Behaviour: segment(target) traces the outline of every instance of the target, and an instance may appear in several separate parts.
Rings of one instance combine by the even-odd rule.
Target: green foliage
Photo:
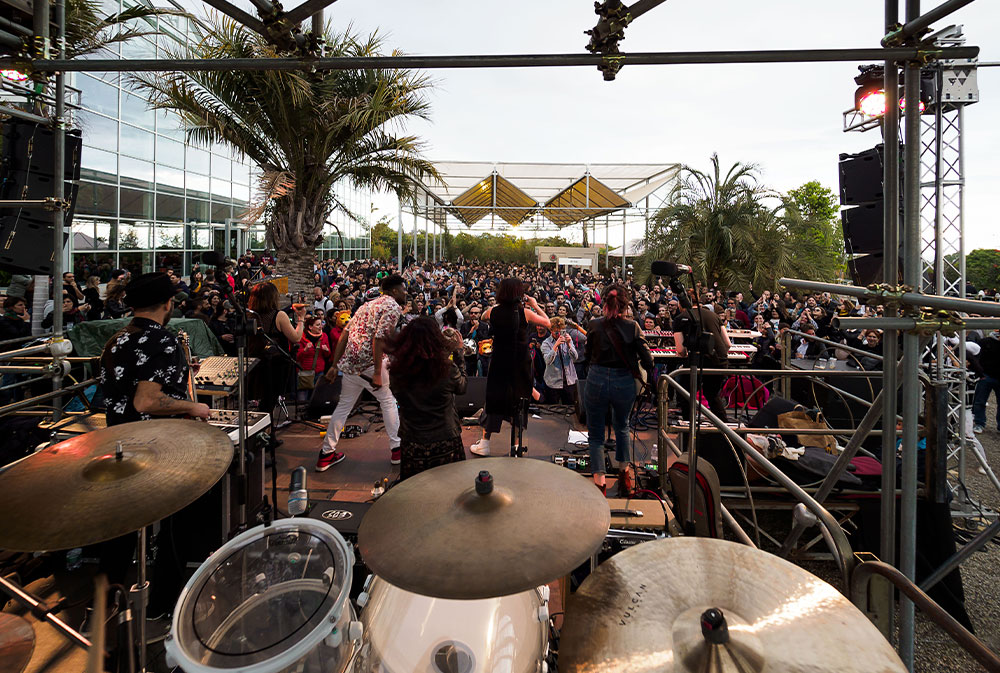
[[[130,228],[122,233],[119,237],[119,249],[128,250],[132,250],[139,249],[139,239],[134,229]]]
[[[978,289],[988,290],[1000,288],[1000,250],[992,249],[977,249],[970,252],[966,257],[966,278]]]
[[[814,181],[805,184],[783,197],[761,185],[756,165],[735,163],[723,175],[717,155],[712,155],[710,172],[684,167],[666,206],[653,215],[645,245],[646,252],[637,265],[638,277],[648,277],[651,261],[658,259],[678,260],[692,266],[696,280],[708,286],[716,283],[729,290],[777,289],[777,280],[785,275],[820,280],[833,280],[844,265],[842,243],[836,218],[837,202],[830,191]]]
[[[846,260],[843,236],[839,214],[839,199],[833,192],[816,181],[810,181],[795,189],[791,190],[784,197],[784,224],[788,231],[787,245],[791,248],[798,277],[810,280],[831,281],[846,271]]]
[[[429,108],[423,94],[430,84],[426,77],[404,70],[230,71],[213,72],[140,73],[129,76],[131,84],[149,96],[155,108],[175,110],[186,126],[188,141],[198,144],[224,143],[254,161],[263,170],[262,213],[270,242],[290,259],[312,249],[322,240],[324,223],[334,208],[357,218],[333,193],[332,186],[344,179],[356,188],[393,192],[405,199],[413,193],[413,177],[436,176],[433,165],[421,157],[422,144],[416,137],[397,133],[404,122],[411,117],[427,118]],[[203,58],[342,57],[365,58],[382,55],[382,40],[374,34],[365,38],[348,31],[337,33],[328,28],[323,36],[310,35],[301,47],[286,47],[296,42],[270,35],[271,41],[233,21],[212,17],[205,32],[190,39],[187,46],[167,47],[165,58]]]

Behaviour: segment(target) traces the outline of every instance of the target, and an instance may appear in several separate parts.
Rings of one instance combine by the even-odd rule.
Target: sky
[[[738,162],[757,164],[764,184],[782,192],[814,179],[836,191],[838,154],[866,150],[881,141],[878,130],[855,134],[842,132],[842,112],[852,106],[858,63],[741,65],[625,66],[613,82],[605,82],[595,67],[513,69],[433,70],[432,120],[410,123],[407,130],[422,137],[430,160],[523,161],[599,163],[680,163],[707,170],[711,154],[718,153],[724,168]],[[422,55],[550,53],[583,53],[588,37],[582,33],[596,23],[592,0],[509,0],[491,3],[469,0],[337,0],[325,13],[338,29],[351,25],[358,32],[380,31],[387,47]],[[883,3],[870,0],[806,1],[669,0],[629,25],[621,46],[623,52],[755,49],[877,48],[883,33]],[[993,203],[1000,190],[1000,66],[978,71],[981,102],[968,107],[965,114],[965,250],[981,247],[1000,248],[1000,228]],[[933,27],[963,24],[968,44],[981,46],[980,61],[1000,61],[1000,3],[978,0]],[[922,3],[925,11],[938,3]]]

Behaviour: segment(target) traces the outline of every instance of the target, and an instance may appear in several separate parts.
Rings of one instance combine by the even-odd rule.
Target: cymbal
[[[373,573],[397,587],[421,595],[451,599],[479,599],[523,592],[563,576],[591,556],[601,544],[610,525],[610,508],[598,489],[588,480],[563,467],[539,460],[520,458],[488,458],[447,464],[418,474],[400,483],[378,499],[363,519],[359,531],[359,550]],[[492,491],[479,495],[477,481],[482,470],[492,475]]]
[[[224,432],[206,423],[177,419],[157,419],[117,425],[73,437],[18,461],[0,474],[0,548],[15,551],[45,551],[79,547],[111,539],[147,526],[187,506],[219,481],[232,462],[233,444]]]
[[[0,613],[0,673],[19,673],[24,670],[31,658],[35,645],[35,635],[30,623],[22,617],[5,613]]]
[[[641,673],[685,671],[800,672],[903,672],[907,671],[891,646],[865,615],[831,585],[777,556],[729,541],[703,538],[670,538],[639,544],[612,557],[587,578],[569,602],[560,641],[559,671],[578,673]],[[721,627],[717,614],[705,612],[711,609],[720,610],[727,627]]]

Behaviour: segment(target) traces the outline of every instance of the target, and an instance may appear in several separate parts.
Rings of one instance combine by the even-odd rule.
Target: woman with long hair
[[[104,301],[101,299],[99,286],[100,280],[97,275],[90,275],[87,279],[83,293],[89,308],[86,315],[86,320],[97,320],[101,319],[104,309]]]
[[[104,319],[115,319],[123,317],[128,313],[129,309],[124,303],[124,300],[127,284],[121,280],[111,280],[106,287],[106,298],[104,306]]]
[[[447,339],[433,317],[421,316],[408,323],[389,343],[389,385],[399,407],[401,451],[400,481],[435,466],[465,460],[460,421],[455,405],[455,395],[463,394],[466,389],[466,378],[463,368],[463,345],[461,339]]]
[[[297,344],[302,338],[304,330],[305,307],[300,305],[295,311],[297,324],[294,328],[287,313],[278,309],[279,292],[272,283],[263,282],[253,286],[248,303],[248,309],[258,321],[258,333],[247,337],[248,355],[260,359],[260,363],[251,372],[248,383],[248,396],[259,401],[258,411],[272,413],[279,396],[289,389],[292,365],[286,356],[289,352],[288,343]]]
[[[616,436],[616,458],[620,463],[631,460],[628,424],[636,394],[635,376],[640,362],[650,381],[654,368],[651,354],[638,324],[626,317],[631,301],[628,289],[624,285],[615,284],[604,289],[603,317],[592,320],[589,325],[586,347],[588,374],[584,396],[588,430],[588,442],[593,479],[602,492],[606,492],[606,479],[603,449],[607,414],[610,405],[613,412],[612,423]]]
[[[493,349],[486,387],[486,403],[480,422],[483,428],[483,438],[469,449],[472,453],[482,456],[490,455],[490,435],[499,432],[503,421],[513,422],[518,415],[522,429],[527,420],[526,406],[521,402],[532,394],[532,365],[528,350],[528,323],[550,327],[549,319],[539,307],[534,297],[525,295],[525,287],[521,280],[516,278],[506,278],[500,282],[496,292],[496,304],[487,309],[482,319],[490,321],[493,332]]]

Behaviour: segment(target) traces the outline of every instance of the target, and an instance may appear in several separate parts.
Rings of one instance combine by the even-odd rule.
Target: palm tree
[[[692,266],[695,279],[707,287],[715,284],[728,289],[745,289],[751,282],[760,288],[769,287],[791,268],[790,255],[785,245],[786,231],[778,212],[782,206],[774,194],[760,184],[756,165],[736,163],[723,175],[717,153],[711,156],[712,170],[706,173],[685,165],[666,205],[653,216],[645,243],[645,252],[641,261],[647,270],[651,260],[662,259],[676,260]],[[767,203],[773,199],[777,200],[773,206]]]
[[[325,71],[244,71],[138,74],[131,77],[133,85],[147,94],[155,107],[175,111],[186,125],[189,143],[224,143],[250,159],[262,170],[261,199],[257,214],[263,215],[269,243],[276,249],[283,272],[289,275],[290,288],[301,289],[311,281],[314,252],[323,235],[323,226],[331,212],[338,209],[356,218],[331,190],[336,183],[345,179],[358,188],[395,192],[402,199],[411,197],[415,178],[438,175],[432,165],[421,157],[422,144],[416,137],[398,132],[409,117],[427,118],[429,107],[422,93],[430,86],[427,77],[403,70]],[[199,39],[166,55],[170,58],[269,58],[288,55],[236,22],[212,16]],[[328,26],[322,39],[313,37],[293,55],[309,54],[326,57],[373,57],[381,54],[381,39],[374,34],[364,39],[349,31],[335,33]]]

